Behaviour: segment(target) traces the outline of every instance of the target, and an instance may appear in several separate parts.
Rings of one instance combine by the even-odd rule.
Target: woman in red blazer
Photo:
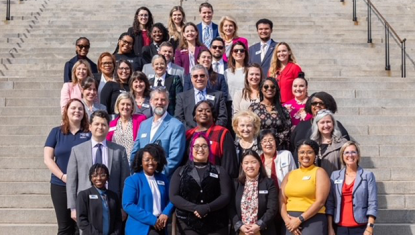
[[[199,54],[202,50],[207,48],[200,43],[199,38],[199,33],[196,25],[191,22],[188,22],[183,26],[182,31],[182,39],[179,46],[176,50],[174,63],[184,68],[185,72],[185,75],[189,74],[192,67],[197,63],[197,59]]]
[[[131,153],[132,149],[138,133],[141,122],[147,119],[145,115],[134,114],[137,107],[131,94],[127,92],[122,92],[118,97],[115,103],[115,113],[119,115],[118,117],[111,121],[109,125],[110,127],[109,132],[107,136],[107,140],[121,145],[126,148],[127,153]]]

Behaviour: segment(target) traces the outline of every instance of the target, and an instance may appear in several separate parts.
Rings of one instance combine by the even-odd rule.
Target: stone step
[[[7,208],[5,209],[0,209],[0,223],[5,224],[5,223],[10,224],[16,223],[19,224],[24,224],[30,222],[30,223],[47,224],[56,224],[56,219],[54,209],[40,209],[35,208],[29,209],[25,208],[19,209],[11,209]]]
[[[26,169],[23,171],[20,169],[0,169],[0,181],[3,182],[22,182],[26,183],[31,182],[49,182],[51,173],[48,169]]]
[[[0,208],[27,208],[25,209],[32,208],[46,208],[50,209],[53,208],[51,197],[48,193],[47,195],[0,195]]]
[[[415,225],[413,224],[399,222],[397,223],[386,223],[376,224],[374,231],[375,234],[383,235],[400,234],[414,234],[415,232]]]
[[[36,157],[21,157],[23,156],[15,157],[0,157],[0,168],[3,169],[46,169],[46,167],[43,160],[43,152],[39,152]]]
[[[0,195],[18,195],[35,194],[46,195],[50,193],[50,183],[48,182],[42,181],[44,182],[0,182]],[[50,176],[49,174],[49,178],[50,180]]]
[[[0,235],[17,234],[33,235],[46,234],[53,234],[57,233],[58,229],[57,225],[55,224],[30,224],[29,225],[27,221],[25,223],[19,224],[1,224],[0,222]],[[55,217],[52,221],[56,221]]]
[[[52,96],[51,94],[51,97],[38,97],[29,99],[24,97],[20,98],[6,98],[6,106],[30,106],[32,107],[37,105],[38,106],[51,106],[55,107],[60,105],[60,99],[59,95],[56,95]]]
[[[33,125],[33,123],[41,124],[39,123],[48,124],[54,126],[59,126],[61,122],[61,118],[58,116],[51,116],[53,117],[45,116],[33,116],[29,118],[27,117],[20,117],[22,116],[15,117],[11,116],[7,117],[1,117],[0,115],[0,123],[2,123],[2,125],[19,125],[28,126]]]
[[[47,136],[51,130],[51,126],[49,125],[38,126],[36,125],[26,126],[16,125],[14,126],[0,126],[0,136],[4,136],[12,134],[17,136],[22,135],[36,135]]]
[[[6,117],[7,116],[22,116],[26,117],[37,116],[55,116],[60,117],[60,107],[57,106],[51,107],[3,107],[0,106],[0,116]]]

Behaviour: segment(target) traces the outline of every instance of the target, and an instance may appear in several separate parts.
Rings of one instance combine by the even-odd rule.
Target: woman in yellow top
[[[314,140],[305,140],[299,143],[297,147],[298,151],[299,169],[290,172],[284,179],[281,186],[280,201],[281,215],[285,223],[286,229],[285,235],[317,235],[327,235],[327,220],[325,214],[325,202],[328,196],[330,189],[330,181],[328,176],[324,169],[318,167],[314,164],[319,150],[319,146]]]

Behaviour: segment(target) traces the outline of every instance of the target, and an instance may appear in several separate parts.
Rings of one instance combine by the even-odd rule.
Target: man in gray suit
[[[173,45],[169,42],[163,42],[160,46],[159,52],[158,53],[166,58],[167,64],[167,73],[171,75],[176,75],[180,77],[183,87],[184,85],[184,69],[181,67],[177,65],[172,62],[174,54],[174,49]],[[148,78],[149,79],[154,78],[155,74],[155,72],[151,63],[149,63],[144,65],[142,72],[145,73]]]
[[[76,221],[76,199],[78,193],[91,187],[91,183],[89,177],[89,170],[92,165],[96,163],[102,163],[108,167],[110,174],[107,188],[112,191],[118,194],[120,201],[125,179],[130,175],[127,156],[125,148],[119,145],[105,140],[109,130],[109,125],[110,117],[105,111],[99,110],[101,111],[96,111],[91,115],[89,128],[92,136],[90,141],[85,142],[74,147],[72,149],[67,169],[67,180],[66,184],[67,192],[67,200],[68,208],[71,209],[71,217]]]

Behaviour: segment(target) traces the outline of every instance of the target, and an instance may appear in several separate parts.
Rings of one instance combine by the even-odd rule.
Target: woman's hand
[[[331,226],[329,226],[328,231],[328,235],[336,235],[333,227]]]
[[[367,227],[366,230],[365,230],[363,235],[373,235],[373,228],[369,227]]]
[[[194,215],[200,219],[202,219],[201,215],[196,211],[194,211]]]
[[[156,228],[156,230],[160,231],[164,229],[165,228],[167,224],[168,216],[164,214],[161,214],[158,218],[154,227]]]
[[[249,232],[249,227],[251,226],[247,225],[243,225],[240,227],[240,231],[244,233],[244,234],[248,234]]]
[[[288,214],[288,218],[286,222],[285,220],[285,224],[287,228],[290,232],[292,232],[298,229],[301,224],[301,221],[297,218],[299,217],[293,217],[289,215]]]
[[[255,224],[254,224],[250,225],[250,226],[248,234],[254,235],[255,234],[259,233],[260,229],[259,225]]]
[[[64,174],[61,179],[65,184],[67,181],[67,176],[68,175]]]

